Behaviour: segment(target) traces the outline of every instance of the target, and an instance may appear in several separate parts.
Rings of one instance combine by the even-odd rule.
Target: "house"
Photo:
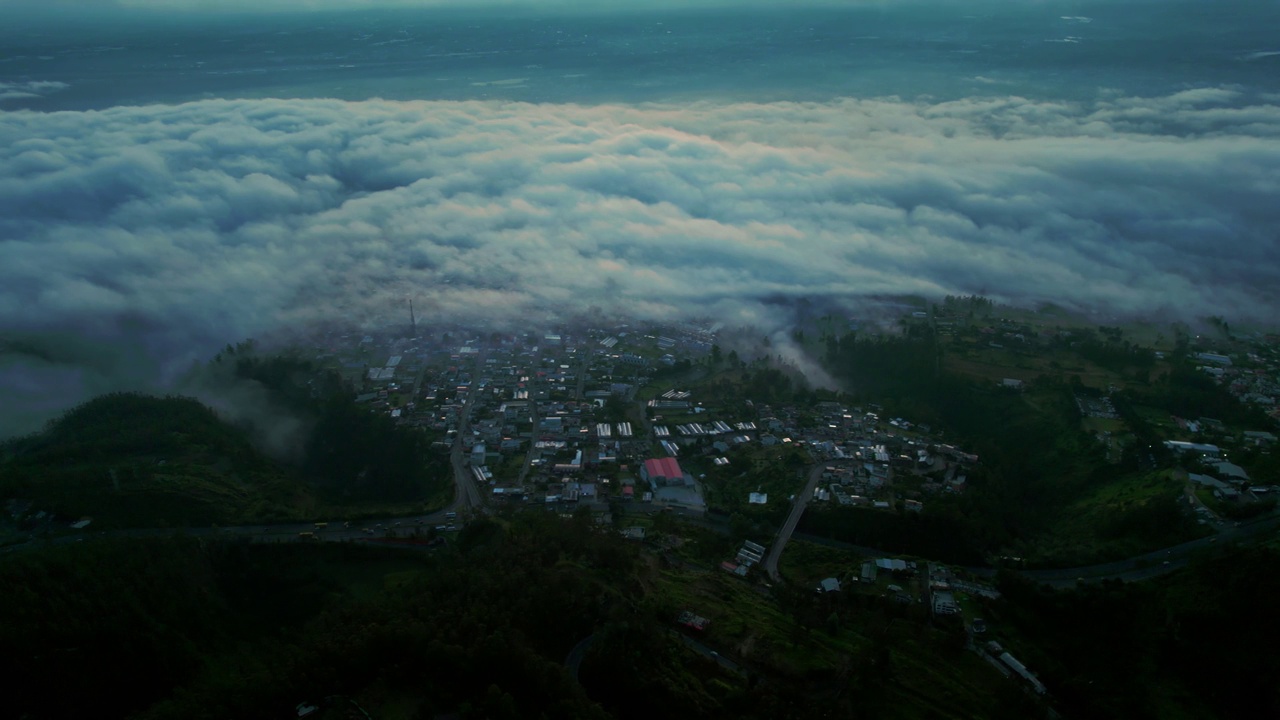
[[[1217,457],[1220,453],[1220,448],[1212,444],[1197,443],[1182,441],[1165,441],[1164,445],[1171,450],[1181,453],[1195,453],[1209,457]]]
[[[1221,491],[1234,490],[1230,485],[1214,477],[1207,475],[1195,473],[1188,473],[1188,479],[1193,483],[1207,487],[1217,491]]]
[[[954,615],[960,612],[960,608],[952,593],[945,591],[937,591],[933,593],[933,611],[935,615],[940,615],[945,616]]]
[[[871,562],[865,562],[862,566],[860,576],[861,582],[870,584],[876,582],[877,572],[877,566]]]
[[[1250,480],[1249,476],[1245,470],[1240,466],[1230,462],[1224,461],[1216,462],[1214,466],[1218,473],[1232,481],[1242,481],[1246,482]]]
[[[529,418],[529,407],[527,401],[509,401],[504,403],[500,406],[499,411],[505,420],[510,421],[520,421]]]
[[[688,611],[682,611],[678,617],[677,622],[682,625],[689,628],[700,631],[705,630],[711,621],[705,618]]]
[[[1232,365],[1232,361],[1229,356],[1214,353],[1200,352],[1195,355],[1196,359],[1229,367]]]
[[[738,566],[741,571],[737,574],[744,575],[749,567],[761,562],[766,551],[764,547],[758,544],[748,540],[744,540],[738,551],[736,558]]]
[[[841,588],[839,580],[833,577],[822,580],[818,590],[823,593],[839,592]]]
[[[1261,446],[1269,445],[1275,443],[1277,438],[1273,433],[1262,431],[1245,431],[1243,434],[1245,439]]]

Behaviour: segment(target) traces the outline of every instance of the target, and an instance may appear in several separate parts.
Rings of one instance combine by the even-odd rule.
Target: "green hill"
[[[34,506],[64,517],[93,517],[96,527],[208,525],[300,517],[312,504],[311,494],[294,471],[273,461],[257,450],[243,431],[221,420],[212,410],[191,398],[118,393],[98,397],[72,410],[48,426],[42,433],[5,443],[0,462],[0,499],[19,498],[34,500]]]

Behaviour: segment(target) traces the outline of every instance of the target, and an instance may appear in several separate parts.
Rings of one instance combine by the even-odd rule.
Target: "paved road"
[[[705,657],[713,660],[723,668],[739,675],[746,675],[744,668],[737,663],[725,657],[705,644],[680,632],[673,630],[672,631],[684,644]]]
[[[577,371],[575,394],[575,400],[581,402],[584,396],[586,377],[591,357],[591,351],[587,350],[582,352]]]
[[[456,519],[448,517],[449,510],[442,510],[435,513],[413,516],[351,521],[348,528],[343,521],[332,521],[323,529],[317,528],[315,523],[296,523],[226,527],[144,528],[93,532],[89,530],[48,539],[34,539],[24,543],[7,546],[0,549],[4,553],[103,538],[159,538],[176,536],[234,538],[266,543],[293,542],[372,540],[387,538],[411,538],[417,533],[425,533],[429,528],[458,523]]]
[[[596,636],[593,633],[582,640],[572,649],[566,658],[565,665],[574,680],[579,680],[579,676],[581,665],[586,653]]]
[[[518,479],[518,485],[523,486],[532,467],[533,460],[541,455],[540,451],[535,448],[540,436],[538,432],[539,426],[539,419],[537,411],[537,399],[529,401],[528,407],[531,426],[531,432],[529,440],[529,445]]]
[[[1280,510],[1270,515],[1243,523],[1239,527],[1227,526],[1214,536],[1202,538],[1119,561],[1082,567],[1020,571],[1024,576],[1056,588],[1074,587],[1080,581],[1091,583],[1114,579],[1125,581],[1138,581],[1166,574],[1186,566],[1193,554],[1214,549],[1232,542],[1259,539],[1280,526]],[[854,551],[872,558],[897,554],[885,550],[852,544],[804,533],[794,534],[805,541]],[[998,570],[987,567],[967,567],[967,571],[977,576],[992,577]]]
[[[809,479],[804,488],[796,497],[791,511],[779,532],[763,563],[763,567],[771,579],[776,582],[781,580],[777,567],[778,561],[786,545],[795,529],[816,486],[824,470],[824,466],[820,463],[813,466],[809,474]]]
[[[1109,579],[1118,579],[1128,581],[1141,580],[1171,572],[1186,565],[1193,555],[1228,543],[1258,539],[1280,527],[1280,511],[1274,511],[1269,515],[1244,522],[1240,526],[1228,525],[1222,528],[1213,536],[1198,539],[1123,560],[1085,567],[1023,571],[1023,574],[1037,581],[1056,587],[1074,586],[1078,581],[1093,582]]]
[[[464,449],[471,438],[469,421],[473,404],[468,401],[459,416],[458,431],[451,449],[451,462],[457,491],[454,504],[449,507],[454,509],[460,506],[474,512],[482,511],[483,503],[472,472],[468,464],[464,459]]]

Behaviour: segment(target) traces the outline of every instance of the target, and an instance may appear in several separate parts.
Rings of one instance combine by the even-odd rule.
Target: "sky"
[[[469,8],[485,7],[554,10],[572,9],[590,11],[652,9],[662,7],[740,7],[744,5],[822,6],[880,2],[884,0],[787,0],[766,2],[762,0],[646,0],[642,3],[635,0],[93,0],[95,12],[135,11],[177,11],[207,13],[286,13],[293,12],[398,9]],[[0,8],[42,13],[54,8],[76,8],[83,11],[86,0],[0,0]]]
[[[684,80],[620,54],[606,83],[565,91],[607,56],[595,45],[531,69],[525,55],[477,65],[476,57],[513,42],[507,33],[465,52],[414,53],[447,56],[402,72],[382,42],[420,36],[397,26],[355,35],[340,58],[289,50],[288,65],[260,73],[262,47],[284,51],[283,39],[261,46],[257,35],[199,57],[220,70],[134,90],[128,73],[156,57],[145,40],[96,38],[84,45],[24,45],[0,76],[0,436],[30,431],[62,409],[102,391],[165,388],[227,343],[329,321],[371,327],[400,318],[405,297],[413,296],[420,321],[467,322],[516,329],[569,316],[589,306],[651,320],[703,317],[776,331],[790,320],[780,299],[816,298],[854,312],[866,296],[980,293],[1027,306],[1045,302],[1121,315],[1269,321],[1278,315],[1280,279],[1280,88],[1250,79],[1271,48],[1251,40],[1224,53],[1222,82],[1151,82],[1152,75],[1115,72],[1082,92],[1077,82],[1030,83],[1060,56],[1047,53],[1025,74],[1007,58],[978,74],[948,53],[908,72],[912,57],[898,55],[883,76],[902,89],[955,68],[952,94],[853,93],[816,71],[832,64],[831,51],[792,68],[779,85],[815,78],[789,99],[729,72]],[[400,97],[360,97],[361,82],[343,99],[330,97],[295,66],[323,75],[358,64]],[[1090,24],[1053,15],[1044,27],[1049,39]],[[454,78],[443,90],[423,90],[420,75],[430,72]],[[598,36],[570,23],[547,32]],[[874,47],[857,61],[882,56],[898,44]],[[1072,71],[1095,80],[1094,71],[1077,62]],[[106,90],[74,95],[99,81]]]

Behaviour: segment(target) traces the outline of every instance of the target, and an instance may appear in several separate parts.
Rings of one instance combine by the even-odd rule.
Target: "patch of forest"
[[[295,473],[261,453],[242,430],[230,425],[197,400],[184,397],[159,397],[130,393],[103,395],[67,412],[37,435],[6,442],[0,472],[0,497],[32,499],[34,506],[65,518],[93,517],[98,527],[206,525],[294,516],[307,499],[307,489]]]
[[[988,611],[988,624],[1007,626],[1024,640],[1016,654],[1027,666],[1035,668],[1067,717],[1144,719],[1280,717],[1280,656],[1274,651],[1280,642],[1280,618],[1269,610],[1269,599],[1280,593],[1280,552],[1265,547],[1243,549],[1194,561],[1187,569],[1156,581],[1128,584],[1115,581],[1086,585],[1068,592],[1054,592],[1009,574],[1001,576],[1002,599]]]
[[[63,518],[93,517],[96,528],[205,526],[215,524],[240,524],[401,511],[423,512],[441,508],[451,499],[453,480],[447,456],[430,447],[434,437],[423,430],[400,426],[385,414],[371,412],[354,402],[354,391],[336,378],[302,361],[286,357],[259,357],[243,349],[239,354],[219,355],[205,375],[203,393],[232,399],[228,404],[253,402],[254,409],[217,412],[193,397],[117,393],[101,396],[68,411],[37,434],[8,441],[0,447],[0,499],[19,498]],[[287,420],[292,429],[293,452],[270,446],[273,428]]]
[[[0,583],[17,590],[0,598],[0,640],[16,663],[5,710],[12,717],[273,718],[289,717],[297,703],[338,696],[354,699],[375,717],[558,718],[745,717],[914,717],[918,710],[943,699],[940,686],[954,689],[956,705],[936,717],[1028,717],[999,709],[1009,704],[965,686],[976,662],[955,646],[937,663],[936,644],[948,636],[855,604],[823,602],[803,590],[771,596],[718,572],[672,583],[659,561],[583,512],[567,518],[544,512],[526,512],[470,523],[450,546],[429,551],[388,550],[352,544],[257,544],[151,539],[75,543],[0,559]],[[674,619],[691,601],[716,618],[717,631],[706,637],[683,638]],[[588,638],[577,680],[566,668],[566,657]],[[745,664],[734,669],[718,663],[704,639]],[[979,668],[982,687],[1000,676]],[[1010,707],[1025,708],[1014,691]],[[756,645],[752,652],[733,638]]]
[[[724,717],[1033,718],[1045,712],[1030,696],[966,650],[964,629],[914,607],[855,592],[817,595],[809,587],[776,586],[768,592],[724,574],[666,567],[661,556],[626,541],[584,511],[569,517],[531,511],[474,521],[447,547],[422,552],[368,547],[361,544],[255,544],[175,538],[74,543],[0,558],[0,639],[11,659],[5,714],[19,718],[283,718],[300,702],[349,697],[378,718],[579,718]],[[1159,581],[1133,585],[1109,583],[1056,593],[1009,575],[1000,577],[1001,600],[984,603],[989,628],[1041,677],[1064,716],[1104,718],[1271,717],[1280,706],[1274,682],[1280,622],[1265,611],[1265,599],[1280,593],[1275,550],[1247,549],[1221,554]],[[706,633],[681,632],[673,617],[685,609],[713,618]],[[581,666],[576,680],[565,664],[577,649]]]
[[[1071,523],[1064,523],[1062,510],[1142,481],[1151,471],[1149,454],[1167,459],[1152,430],[1140,422],[1135,429],[1137,439],[1118,464],[1109,462],[1103,447],[1081,428],[1081,417],[1073,396],[1083,389],[1062,375],[1043,375],[1028,383],[1025,392],[1004,389],[947,371],[938,345],[927,327],[915,326],[902,336],[861,336],[852,333],[826,339],[825,365],[851,387],[853,401],[882,402],[886,412],[943,430],[948,441],[978,455],[981,463],[967,473],[969,481],[964,493],[927,498],[924,513],[900,513],[886,517],[851,508],[834,508],[805,514],[802,529],[848,542],[956,562],[973,563],[994,555],[1013,554],[1045,566],[1075,566],[1117,558],[1193,538],[1198,534],[1194,521],[1175,503],[1180,488],[1171,482],[1167,490],[1141,503],[1118,503],[1071,515]],[[1233,419],[1248,415],[1228,393],[1177,370],[1154,382],[1142,393],[1143,400],[1172,408],[1203,407]],[[1125,416],[1130,405],[1124,395],[1117,395],[1117,409]]]

